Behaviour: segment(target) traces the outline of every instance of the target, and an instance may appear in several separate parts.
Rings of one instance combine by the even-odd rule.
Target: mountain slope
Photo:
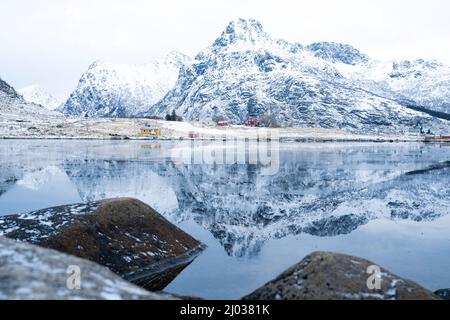
[[[0,136],[10,136],[11,133],[22,136],[27,136],[31,133],[35,135],[42,134],[47,130],[65,121],[61,114],[57,112],[49,110],[40,105],[32,103],[26,102],[22,96],[14,88],[0,78]]]
[[[96,117],[126,117],[133,116],[147,109],[161,99],[174,85],[178,76],[180,66],[188,61],[189,57],[173,51],[165,59],[142,65],[120,65],[103,62],[94,62],[82,76],[76,90],[72,93],[67,101],[60,110],[67,115],[86,115]]]
[[[419,106],[431,109],[435,111],[450,113],[450,67],[436,61],[428,60],[418,59],[413,61],[382,61],[372,60],[365,64],[349,66],[348,65],[338,64],[336,66],[343,75],[371,90],[385,93],[386,95],[390,91],[391,95],[399,99],[407,99]]]
[[[313,53],[315,57],[316,57],[336,63],[339,62],[350,65],[356,65],[356,64],[368,62],[370,58],[367,55],[363,54],[358,50],[349,45],[329,42],[318,42],[307,46],[306,48]]]
[[[57,113],[50,111],[39,105],[25,101],[23,97],[11,86],[0,78],[0,116],[6,117],[9,116],[25,117],[26,118],[32,117],[35,115],[43,116],[50,115],[57,115]]]
[[[17,90],[24,98],[28,102],[38,104],[43,106],[50,110],[54,110],[61,106],[62,103],[63,102],[53,96],[40,86],[38,85],[31,85],[24,88]]]
[[[418,131],[420,127],[438,132],[448,130],[449,123],[435,119],[430,115],[412,110],[392,100],[392,96],[384,97],[360,87],[353,78],[344,76],[342,71],[335,65],[345,65],[350,68],[369,63],[369,58],[350,46],[326,43],[319,43],[306,47],[271,38],[257,21],[241,19],[230,23],[220,37],[209,47],[197,55],[194,62],[186,68],[182,68],[176,85],[161,101],[152,107],[144,114],[161,116],[173,110],[188,120],[212,120],[225,117],[235,124],[243,124],[247,119],[267,115],[274,117],[279,124],[285,126],[339,128],[357,132],[405,132]]]

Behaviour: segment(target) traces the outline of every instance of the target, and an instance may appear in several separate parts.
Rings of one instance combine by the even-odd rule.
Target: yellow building
[[[142,129],[141,127],[140,134],[142,136],[159,136],[161,132],[160,128],[154,127],[143,127]]]

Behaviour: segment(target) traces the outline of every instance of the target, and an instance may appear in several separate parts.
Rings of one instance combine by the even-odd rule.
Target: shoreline
[[[274,139],[281,143],[329,143],[333,142],[338,143],[344,142],[357,143],[361,142],[384,143],[424,143],[429,144],[445,142],[426,141],[423,137],[418,138],[410,137],[365,137],[351,136],[347,138],[341,137],[331,138],[333,137],[281,137],[278,139]],[[60,136],[42,136],[38,137],[28,136],[0,136],[0,140],[57,140],[80,141],[150,141],[229,141],[225,138],[194,138],[172,137],[149,138],[143,137],[134,137],[124,136],[118,137],[96,136],[86,137],[80,136],[76,137]],[[269,142],[273,139],[266,139],[243,137],[230,137],[237,140],[248,141],[248,140],[262,142],[266,141]]]
[[[100,119],[71,119],[58,123],[29,123],[25,125],[6,121],[5,126],[10,124],[11,129],[0,131],[0,139],[19,140],[107,140],[158,141],[209,141],[232,140],[270,141],[307,143],[312,142],[372,142],[376,143],[389,142],[427,142],[426,137],[417,133],[381,133],[357,133],[331,128],[312,128],[290,127],[271,128],[251,127],[240,125],[232,125],[228,127],[222,127],[212,124],[197,122],[177,122],[161,120],[134,118],[102,118]],[[141,131],[142,127],[154,127],[160,130],[159,135],[151,136],[142,136]]]

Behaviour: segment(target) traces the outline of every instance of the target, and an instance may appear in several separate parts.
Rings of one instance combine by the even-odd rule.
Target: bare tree
[[[261,115],[258,120],[260,126],[264,127],[268,127],[272,128],[279,127],[279,125],[275,116],[266,114],[265,115]]]

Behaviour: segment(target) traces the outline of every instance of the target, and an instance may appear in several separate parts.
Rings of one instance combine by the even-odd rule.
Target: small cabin
[[[253,127],[255,127],[259,125],[258,120],[250,118],[248,120],[247,118],[246,125],[246,126]]]
[[[140,129],[140,135],[143,136],[159,136],[161,132],[160,128],[154,127],[144,127]]]

